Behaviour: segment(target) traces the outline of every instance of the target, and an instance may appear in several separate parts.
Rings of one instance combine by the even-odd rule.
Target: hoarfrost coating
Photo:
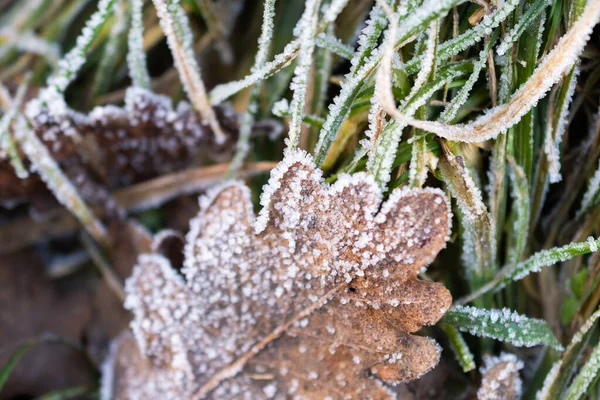
[[[127,355],[114,355],[112,365],[125,377],[108,390],[117,399],[139,396],[149,398],[156,393],[184,399],[233,397],[262,398],[293,396],[322,397],[344,392],[346,397],[364,397],[367,393],[381,399],[392,398],[383,382],[394,383],[418,378],[438,363],[440,348],[434,341],[409,334],[438,320],[451,305],[450,293],[439,284],[417,280],[417,273],[433,260],[448,238],[450,218],[448,202],[438,189],[395,190],[381,206],[381,191],[369,174],[341,175],[335,184],[327,186],[309,154],[299,150],[286,152],[283,160],[274,170],[261,198],[263,209],[255,222],[248,188],[239,182],[228,182],[209,191],[201,200],[201,213],[190,222],[181,277],[161,254],[142,255],[127,285],[127,305],[134,313],[132,327],[147,365],[127,366]],[[274,379],[254,381],[250,376],[270,373]],[[290,375],[308,378],[297,385]],[[153,384],[139,386],[144,376]],[[375,379],[364,377],[368,370]]]

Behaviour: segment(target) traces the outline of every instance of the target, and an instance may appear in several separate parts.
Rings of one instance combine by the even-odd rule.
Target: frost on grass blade
[[[299,39],[300,43],[299,55],[290,87],[293,93],[292,100],[289,107],[291,115],[289,127],[289,136],[287,139],[287,147],[291,149],[296,148],[299,141],[302,128],[302,122],[305,109],[308,81],[313,60],[313,56],[317,26],[318,13],[320,4],[320,0],[307,0],[304,12],[297,26],[300,33]]]
[[[144,0],[132,0],[131,5],[131,25],[128,37],[128,47],[127,60],[129,72],[133,85],[145,89],[150,89],[150,76],[147,69],[146,62],[146,55],[143,48],[143,8]]]
[[[181,80],[188,96],[196,109],[210,125],[216,138],[217,142],[223,143],[226,139],[226,135],[222,130],[213,110],[208,100],[205,87],[200,74],[200,69],[194,55],[193,44],[193,36],[189,26],[189,22],[178,0],[153,0],[160,21],[161,27],[165,35],[172,54]]]
[[[86,23],[79,37],[77,38],[75,47],[66,54],[58,63],[58,69],[53,75],[49,77],[47,84],[50,90],[54,90],[59,93],[63,93],[69,84],[76,76],[76,75],[85,62],[86,58],[86,54],[88,50],[114,8],[116,0],[100,0],[98,4],[98,9],[89,19]]]
[[[255,84],[251,92],[248,102],[247,110],[241,118],[239,138],[236,147],[236,152],[232,160],[228,174],[230,176],[240,168],[250,149],[250,136],[253,125],[255,121],[255,115],[258,111],[258,100],[260,85]],[[267,60],[272,39],[273,39],[275,8],[275,0],[265,0],[263,7],[263,16],[261,30],[261,34],[258,40],[258,48],[253,66],[251,72],[258,70],[264,66]]]
[[[382,186],[389,182],[398,144],[400,140],[402,132],[406,125],[395,120],[391,120],[378,137],[376,145],[370,149],[367,165],[367,170],[374,175],[377,182]],[[413,97],[403,100],[399,107],[405,115],[412,115],[417,109],[425,104],[436,91],[441,89],[448,83],[460,76],[470,72],[470,62],[460,62],[442,67],[438,70],[434,79],[421,87]]]
[[[480,52],[478,60],[473,65],[473,71],[456,96],[453,97],[451,101],[438,118],[440,122],[449,123],[454,119],[460,109],[467,100],[469,95],[478,79],[481,71],[485,66],[487,61],[488,55],[492,48],[498,35],[496,33],[489,41],[485,48]]]
[[[562,398],[563,392],[574,371],[578,366],[580,355],[584,345],[587,341],[595,326],[597,321],[600,317],[600,309],[597,309],[586,321],[572,338],[564,353],[562,355],[560,360],[554,364],[545,379],[542,387],[536,395],[536,400],[552,400],[556,398]]]
[[[276,55],[272,61],[265,63],[263,67],[252,72],[241,80],[218,85],[210,92],[210,102],[214,105],[219,104],[234,94],[252,85],[261,80],[266,79],[287,66],[297,57],[300,46],[300,40],[296,39],[285,46],[282,52]],[[319,24],[318,29],[319,33],[325,30],[328,25],[337,19],[337,17],[346,5],[349,0],[333,0],[331,4],[327,8],[322,20]]]
[[[512,194],[514,215],[513,228],[511,237],[513,242],[510,247],[509,252],[509,264],[516,265],[520,260],[526,245],[529,231],[530,212],[531,206],[530,202],[529,189],[527,178],[523,169],[514,162],[512,162],[509,172],[510,179],[512,186]]]
[[[127,286],[126,306],[135,313],[132,324],[139,350],[134,345],[112,358],[127,360],[130,351],[133,362],[112,375],[112,386],[120,389],[113,399],[148,398],[225,399],[247,394],[249,399],[338,397],[340,390],[357,398],[393,399],[385,384],[416,379],[437,364],[441,348],[430,339],[410,334],[437,321],[452,303],[449,292],[439,284],[417,280],[417,273],[444,247],[449,231],[450,214],[443,193],[437,189],[395,190],[380,208],[381,194],[372,177],[364,173],[341,175],[334,185],[325,184],[311,157],[305,151],[286,151],[282,162],[274,169],[262,197],[263,209],[257,222],[253,214],[250,190],[240,182],[231,181],[212,189],[201,200],[201,213],[191,221],[184,252],[185,260],[181,276],[158,254],[141,255]],[[145,366],[136,362],[140,359],[148,360]]]
[[[592,383],[596,381],[600,373],[600,343],[593,350],[585,363],[573,381],[564,398],[566,400],[579,400],[585,397]]]
[[[560,147],[568,120],[569,107],[574,93],[578,75],[579,75],[579,69],[577,65],[570,73],[566,75],[565,80],[563,84],[564,88],[561,88],[557,103],[555,104],[556,110],[549,110],[548,113],[552,113],[553,118],[548,118],[544,146],[544,151],[548,160],[549,183],[556,183],[562,180],[560,170],[561,166],[560,161]]]
[[[562,346],[544,320],[529,318],[505,308],[488,310],[469,306],[453,306],[443,318],[444,322],[454,326],[460,330],[477,336],[490,338],[510,343],[518,347],[531,347],[539,345],[546,345],[561,351]]]
[[[0,37],[4,37],[6,41],[0,48],[0,57],[3,57],[12,47],[20,51],[36,54],[43,56],[51,65],[56,66],[60,58],[60,47],[55,43],[49,42],[41,37],[30,31],[20,32],[16,31],[11,27],[5,27],[0,30]]]
[[[354,53],[354,49],[342,43],[340,39],[334,36],[324,33],[320,33],[316,38],[316,45],[331,51],[332,52],[341,57],[349,60],[353,58]]]
[[[8,158],[17,176],[22,179],[28,178],[29,174],[22,162],[16,146],[15,141],[10,132],[10,128],[20,107],[26,92],[27,84],[21,84],[14,99],[11,100],[7,90],[0,85],[1,96],[2,102],[6,105],[4,114],[0,120],[0,159],[4,159]]]
[[[439,169],[443,179],[452,194],[456,198],[460,213],[460,220],[464,230],[462,240],[462,249],[461,258],[472,288],[478,288],[492,276],[494,267],[496,247],[495,234],[495,225],[483,201],[481,192],[471,175],[471,171],[465,166],[462,156],[455,156],[446,148],[445,154],[438,163]]]
[[[524,363],[513,354],[507,353],[503,353],[499,356],[495,357],[485,355],[483,358],[484,365],[479,369],[482,376],[481,386],[477,392],[477,396],[478,400],[519,400],[522,396],[523,386],[519,371],[523,369]]]
[[[496,28],[509,16],[520,2],[519,0],[507,0],[491,14],[485,16],[479,24],[453,39],[447,41],[439,45],[437,55],[438,62],[444,61],[476,44],[485,37],[491,35]],[[405,67],[407,73],[412,74],[418,72],[421,67],[422,57],[416,57],[406,63]]]
[[[122,1],[115,8],[114,19],[105,43],[101,59],[98,66],[94,79],[92,92],[97,96],[108,91],[111,79],[113,78],[119,62],[119,53],[121,44],[124,40],[125,33],[130,22],[129,10]]]
[[[319,139],[315,147],[315,157],[317,164],[322,163],[331,144],[335,135],[329,132],[337,131],[342,122],[348,114],[350,105],[364,81],[355,78],[368,57],[375,51],[380,36],[387,24],[384,11],[378,2],[370,12],[365,28],[361,32],[358,39],[359,46],[353,57],[350,61],[351,65],[350,71],[345,76],[339,95],[334,98],[333,102],[329,107],[330,112],[328,114],[325,122],[319,134]],[[376,92],[373,96],[377,96]]]
[[[510,282],[519,280],[532,273],[539,272],[541,268],[553,265],[570,259],[574,257],[598,251],[598,246],[600,246],[600,239],[592,239],[585,242],[572,243],[559,248],[554,248],[547,250],[543,250],[537,253],[513,267],[509,266],[499,274],[503,277],[494,285],[494,289],[498,290],[510,283]]]
[[[500,56],[504,56],[507,52],[520,37],[540,15],[544,12],[545,8],[549,6],[551,2],[547,0],[536,0],[519,19],[513,28],[503,37],[502,41],[496,49],[496,53]]]
[[[319,136],[319,141],[315,149],[315,159],[318,165],[322,163],[328,151],[336,136],[339,127],[348,114],[353,101],[365,81],[377,67],[383,56],[382,52],[375,48],[375,43],[385,27],[386,20],[384,11],[379,7],[373,9],[371,18],[373,22],[364,29],[365,42],[370,46],[365,46],[365,50],[372,45],[372,49],[367,52],[361,52],[361,46],[355,54],[355,63],[351,59],[352,67],[350,73],[346,76],[339,95],[334,100],[330,106],[330,110]],[[460,0],[426,0],[421,7],[417,8],[407,16],[400,14],[401,22],[396,37],[396,47],[410,37],[424,30],[434,20],[446,14]]]
[[[406,123],[420,129],[431,132],[449,140],[467,142],[480,142],[494,138],[514,125],[526,114],[575,63],[588,40],[594,27],[600,18],[600,0],[593,0],[588,3],[582,16],[573,26],[559,41],[553,50],[545,57],[529,79],[519,89],[512,97],[508,103],[495,107],[469,124],[449,125],[437,122],[419,120],[407,115],[402,115],[402,120]]]

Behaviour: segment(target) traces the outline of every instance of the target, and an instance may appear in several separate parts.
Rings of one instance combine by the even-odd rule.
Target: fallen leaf
[[[211,191],[201,201],[201,213],[192,221],[184,253],[185,263],[180,275],[160,254],[141,255],[127,286],[126,306],[134,312],[132,326],[137,346],[126,336],[118,342],[105,370],[114,372],[102,382],[104,399],[209,398],[359,398],[390,399],[390,385],[418,378],[438,364],[440,347],[431,339],[410,334],[425,325],[435,324],[451,305],[451,295],[442,285],[418,280],[417,275],[446,244],[451,216],[444,194],[436,189],[395,190],[380,207],[381,193],[370,174],[341,175],[335,185],[326,185],[309,155],[301,151],[290,151],[273,171],[260,201],[264,207],[255,221],[248,187],[233,181]]]

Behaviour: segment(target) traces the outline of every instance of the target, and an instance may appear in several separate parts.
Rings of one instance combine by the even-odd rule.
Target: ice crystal
[[[519,375],[519,371],[525,366],[515,355],[507,353],[503,353],[497,357],[484,356],[484,365],[480,370],[481,374],[483,375],[481,385],[477,393],[478,400],[517,400],[521,398],[522,394],[522,381]]]
[[[447,202],[441,191],[434,189],[395,190],[380,208],[381,192],[369,174],[341,175],[335,184],[327,186],[309,154],[297,150],[286,152],[284,159],[273,171],[261,198],[263,208],[255,222],[248,187],[232,181],[210,191],[201,201],[201,213],[191,221],[181,276],[172,268],[166,258],[158,254],[142,255],[127,285],[127,305],[134,313],[132,327],[140,350],[126,341],[108,362],[114,372],[105,382],[105,398],[123,399],[160,398],[196,399],[205,397],[262,399],[267,398],[392,398],[383,382],[407,381],[419,377],[437,364],[440,349],[431,339],[410,335],[424,325],[433,324],[447,311],[452,300],[448,291],[441,285],[416,279],[417,272],[434,259],[447,240],[450,219]]]

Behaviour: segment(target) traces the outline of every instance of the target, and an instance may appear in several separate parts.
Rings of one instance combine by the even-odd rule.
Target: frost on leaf
[[[302,151],[289,151],[274,170],[261,198],[263,209],[255,222],[248,187],[233,181],[214,190],[201,200],[201,212],[192,222],[185,249],[185,262],[180,274],[159,254],[142,255],[127,285],[127,306],[135,313],[132,326],[138,346],[125,345],[107,362],[119,371],[112,381],[105,380],[105,399],[202,398],[228,399],[233,398],[360,398],[387,399],[392,397],[389,385],[418,378],[438,363],[440,348],[431,339],[410,334],[425,325],[435,324],[451,305],[451,294],[442,285],[417,279],[417,275],[446,244],[450,220],[447,202],[442,192],[432,189],[395,190],[380,207],[381,191],[368,174],[342,175],[334,185],[325,184],[311,157]],[[138,362],[142,357],[150,362]]]
[[[60,115],[37,100],[31,101],[27,106],[27,114],[38,137],[42,140],[62,169],[85,199],[94,203],[103,204],[107,201],[107,190],[138,182],[191,165],[199,155],[200,149],[206,149],[214,156],[227,151],[236,139],[238,127],[237,115],[231,108],[221,106],[214,109],[221,123],[229,134],[225,144],[217,144],[208,124],[184,101],[174,108],[170,98],[139,88],[129,88],[126,94],[124,107],[109,105],[95,108],[87,115],[66,107]],[[8,175],[0,185],[0,199],[6,201],[15,195],[23,196],[40,189],[39,179],[34,174],[25,182],[20,180],[10,171],[4,171],[12,166],[4,162],[0,167],[0,176]],[[19,192],[12,188],[20,188]]]
[[[522,381],[519,375],[519,371],[523,368],[524,364],[514,354],[504,353],[497,357],[484,357],[484,365],[480,371],[483,375],[481,385],[477,393],[478,400],[516,400],[521,398],[522,394]]]

